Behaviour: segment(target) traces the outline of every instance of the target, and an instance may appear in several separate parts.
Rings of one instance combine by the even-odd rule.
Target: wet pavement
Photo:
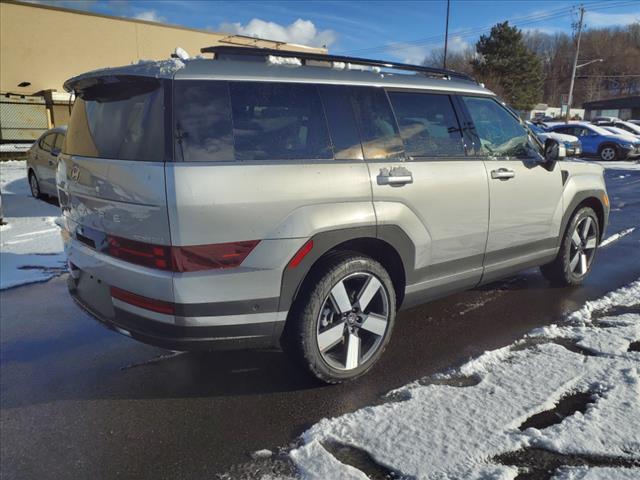
[[[45,283],[0,292],[0,378],[1,412],[0,448],[3,479],[58,478],[210,478],[250,459],[250,452],[289,444],[305,429],[323,417],[335,416],[379,401],[385,392],[415,380],[453,367],[482,352],[509,344],[533,328],[555,322],[584,303],[640,277],[640,228],[599,251],[591,276],[581,288],[553,288],[533,269],[505,281],[445,298],[399,314],[393,337],[380,363],[365,377],[349,385],[320,386],[287,361],[281,351],[226,352],[173,355],[108,331],[77,309],[67,295],[64,276]],[[612,210],[607,236],[640,224],[640,172],[607,171]]]

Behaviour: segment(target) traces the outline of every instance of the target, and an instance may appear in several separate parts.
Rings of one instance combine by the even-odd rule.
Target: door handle
[[[48,163],[51,167],[52,166],[54,165],[54,161],[50,159],[49,158]]]
[[[491,178],[494,179],[506,180],[515,177],[515,172],[512,170],[505,168],[499,168],[499,169],[491,171]]]
[[[403,167],[397,167],[390,169],[386,168],[382,168],[379,175],[377,177],[377,181],[378,185],[402,186],[406,184],[413,184],[413,177],[411,172]]]

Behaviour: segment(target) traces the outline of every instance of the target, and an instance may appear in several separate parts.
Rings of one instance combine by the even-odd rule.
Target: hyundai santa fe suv
[[[141,64],[91,72],[68,80],[64,88],[77,94],[57,175],[70,273],[69,290],[78,304],[107,326],[140,341],[175,350],[269,347],[279,344],[322,382],[337,383],[363,375],[380,357],[393,331],[397,311],[457,291],[473,288],[537,265],[552,283],[577,286],[589,274],[610,212],[602,166],[562,160],[565,148],[550,138],[543,145],[496,96],[465,75],[443,70],[359,59],[234,47],[203,48],[214,57]]]

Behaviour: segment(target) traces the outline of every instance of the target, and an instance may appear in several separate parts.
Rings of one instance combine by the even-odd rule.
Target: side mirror
[[[554,139],[548,139],[545,141],[544,152],[544,157],[545,163],[550,163],[566,158],[566,149],[565,145],[561,143]]]
[[[52,149],[51,152],[51,154],[55,157],[59,156],[59,155],[61,151],[58,149]]]

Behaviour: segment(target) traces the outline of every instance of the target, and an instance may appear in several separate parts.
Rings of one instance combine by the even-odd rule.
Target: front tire
[[[611,145],[606,145],[601,147],[599,153],[601,161],[614,161],[618,159],[618,153],[616,147]]]
[[[379,262],[355,252],[336,252],[327,257],[320,265],[311,272],[293,306],[283,337],[283,349],[300,363],[314,376],[325,383],[335,384],[352,380],[366,373],[381,356],[390,338],[395,319],[396,307],[396,296],[390,276]]]
[[[580,285],[588,275],[590,271],[597,252],[600,234],[598,218],[594,210],[589,207],[584,207],[575,212],[568,225],[563,237],[559,253],[554,261],[541,267],[542,274],[553,284],[563,286],[573,286]]]

